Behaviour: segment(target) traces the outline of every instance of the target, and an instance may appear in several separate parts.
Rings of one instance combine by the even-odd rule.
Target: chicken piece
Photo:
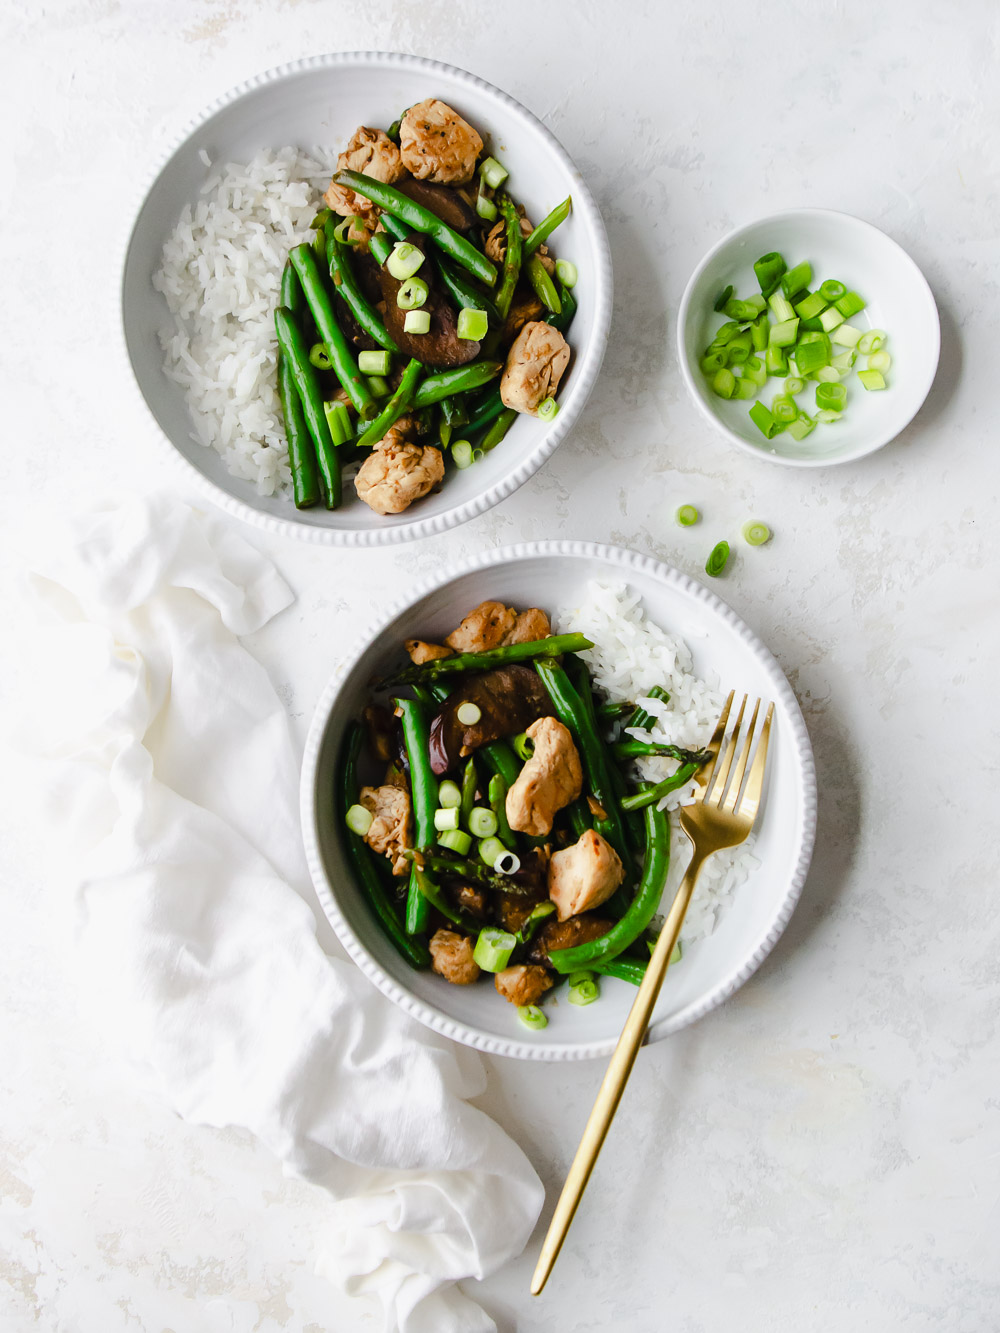
[[[449,929],[438,929],[432,937],[429,944],[432,961],[432,969],[452,984],[467,985],[475,983],[480,975],[480,969],[473,959],[473,943],[471,939]]]
[[[526,736],[534,742],[534,752],[507,793],[505,805],[507,817],[512,829],[534,836],[548,835],[551,831],[555,813],[579,797],[582,787],[582,769],[578,753],[570,732],[557,718],[540,717],[527,728]]]
[[[555,394],[570,357],[570,348],[560,332],[544,321],[532,321],[524,326],[509,350],[500,388],[503,404],[521,413],[534,414],[542,401]]]
[[[450,648],[427,642],[417,639],[405,640],[404,646],[413,663],[419,665],[453,655]]]
[[[498,646],[516,623],[517,616],[513,609],[498,601],[484,601],[466,616],[456,630],[446,637],[445,642],[455,653],[471,652],[475,653],[487,651]]]
[[[601,905],[611,897],[624,878],[624,869],[616,852],[602,836],[593,830],[588,830],[571,846],[552,855],[549,865],[548,876],[549,897],[556,904],[558,921],[562,922],[586,910]]]
[[[355,488],[359,498],[377,513],[385,515],[402,513],[412,503],[429,493],[444,478],[444,462],[439,448],[409,442],[397,422],[374,447],[371,454],[362,465],[354,480]]]
[[[553,986],[553,981],[544,967],[536,965],[515,965],[504,969],[495,975],[495,987],[499,994],[518,1007],[535,1004],[542,994]]]
[[[399,150],[382,130],[361,126],[355,131],[346,148],[338,157],[338,171],[350,170],[367,175],[386,184],[392,184],[405,174]],[[359,215],[374,228],[378,217],[377,207],[366,198],[332,181],[324,197],[328,206],[341,216]]]
[[[443,184],[462,184],[471,180],[474,173],[476,160],[483,148],[482,138],[459,114],[439,99],[431,98],[408,108],[400,123],[400,159],[402,164],[415,178]]]
[[[514,624],[502,640],[503,646],[526,642],[533,642],[551,636],[551,626],[547,614],[539,608],[530,608],[518,614]]]
[[[411,822],[411,803],[409,791],[393,784],[376,787],[362,787],[359,799],[361,805],[373,814],[373,820],[364,841],[377,853],[391,859],[394,876],[401,876],[409,872],[410,863],[401,853],[412,847]]]

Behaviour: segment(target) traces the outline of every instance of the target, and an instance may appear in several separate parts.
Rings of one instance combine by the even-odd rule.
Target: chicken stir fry
[[[342,783],[348,803],[360,789],[359,805],[346,805],[345,821],[358,843],[389,859],[402,891],[395,898],[369,876],[365,883],[384,927],[414,966],[427,966],[451,985],[469,985],[492,973],[496,992],[515,1006],[526,1025],[540,1028],[547,1021],[539,1003],[569,977],[571,1002],[584,1005],[597,997],[604,972],[638,982],[649,955],[650,930],[666,878],[669,831],[658,788],[634,783],[631,754],[658,752],[631,737],[646,724],[633,705],[596,696],[584,655],[595,646],[581,634],[555,634],[543,608],[518,608],[501,599],[487,599],[472,609],[446,634],[405,640],[409,662],[377,684],[393,711],[376,699],[365,711],[372,761],[390,767],[382,787],[359,787],[351,769]],[[670,761],[695,770],[706,754],[668,746]]]
[[[479,131],[455,108],[432,95],[406,109],[389,129],[361,124],[346,143],[313,225],[315,240],[291,248],[275,316],[278,380],[295,504],[302,509],[320,503],[337,509],[346,491],[381,516],[399,515],[432,494],[452,473],[470,467],[500,444],[521,413],[551,420],[559,411],[556,395],[572,354],[564,336],[575,314],[576,267],[550,254],[551,235],[571,213],[570,198],[557,205],[535,228],[511,193],[508,167],[490,154]]]

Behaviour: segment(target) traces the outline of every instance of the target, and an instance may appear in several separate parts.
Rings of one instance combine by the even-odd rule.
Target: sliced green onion
[[[779,395],[774,398],[771,405],[771,413],[775,420],[787,424],[794,420],[798,413],[798,408],[792,398],[786,395]]]
[[[821,383],[835,383],[839,382],[842,372],[831,363],[829,366],[822,367],[813,373],[812,378]]]
[[[324,412],[334,445],[338,447],[346,442],[354,433],[349,413],[344,403],[339,401],[332,401],[323,403]]]
[[[770,540],[772,533],[768,526],[758,521],[749,521],[742,527],[742,534],[746,542],[752,546],[761,546]]]
[[[815,429],[815,421],[806,414],[801,413],[794,422],[790,423],[787,428],[790,435],[799,442]]]
[[[878,329],[871,329],[863,333],[857,344],[858,351],[864,355],[880,351],[887,336],[884,330]]]
[[[779,252],[770,252],[756,261],[753,266],[763,296],[768,299],[777,288],[783,275],[787,269],[787,265]]]
[[[807,293],[794,306],[795,312],[803,320],[810,319],[819,315],[826,307],[826,302],[819,293]]]
[[[521,863],[519,857],[513,852],[506,849],[497,859],[494,864],[494,869],[497,873],[509,875],[517,872],[520,868]]]
[[[699,522],[700,514],[698,510],[694,505],[686,504],[679,507],[676,513],[676,520],[679,525],[684,526],[691,526]]]
[[[728,359],[724,350],[720,349],[705,354],[700,361],[700,368],[705,375],[710,378],[719,370],[726,367]]]
[[[404,318],[404,330],[407,334],[416,335],[426,335],[430,330],[431,319],[430,312],[422,309],[407,311]]]
[[[784,386],[786,395],[791,397],[801,392],[805,386],[804,379],[789,375]]]
[[[351,216],[346,218],[335,227],[333,233],[335,240],[341,245],[357,245],[358,241],[351,241],[348,234],[352,228],[360,231],[364,229],[363,220],[358,216]]]
[[[361,372],[366,375],[385,376],[389,374],[391,367],[391,354],[387,351],[377,350],[369,350],[358,353],[358,366]]]
[[[543,421],[552,421],[558,413],[559,409],[558,402],[551,396],[543,400],[539,405],[536,411],[536,416]]]
[[[579,1006],[584,1006],[594,1002],[600,998],[600,989],[595,980],[589,979],[580,982],[576,985],[570,985],[568,996],[569,1003]]]
[[[854,348],[862,336],[863,331],[847,323],[842,323],[831,334],[831,341],[835,344],[849,348]]]
[[[816,408],[842,412],[847,403],[847,390],[845,386],[839,383],[818,383],[815,392]]]
[[[556,263],[556,275],[558,279],[568,289],[574,288],[578,280],[578,270],[576,265],[570,261],[563,259],[559,259]]]
[[[742,376],[737,380],[735,398],[738,400],[748,401],[756,398],[759,390],[759,386],[753,377]]]
[[[731,319],[744,323],[755,319],[760,310],[755,302],[732,298],[725,304],[724,311]]]
[[[367,382],[369,389],[373,396],[377,398],[389,396],[392,391],[390,386],[385,378],[381,376],[376,375],[367,377]]]
[[[478,216],[487,221],[495,221],[498,215],[498,210],[491,198],[480,189],[476,201],[476,211]]]
[[[421,307],[426,303],[429,292],[428,284],[424,279],[414,276],[405,281],[397,291],[396,300],[397,307],[404,310],[416,309]]]
[[[844,295],[837,299],[835,303],[839,312],[849,319],[854,315],[865,309],[866,303],[857,292],[849,291]]]
[[[731,365],[742,365],[751,355],[752,347],[744,343],[739,339],[735,339],[727,346],[727,359]]]
[[[423,264],[425,257],[421,249],[410,242],[404,241],[398,241],[393,247],[386,262],[386,268],[393,277],[402,282],[416,274]]]
[[[572,200],[570,195],[554,208],[532,231],[523,241],[522,254],[525,260],[531,256],[547,239],[552,232],[569,216],[572,206]]]
[[[511,743],[516,755],[525,762],[532,757],[534,750],[533,741],[527,737],[526,732],[521,732],[514,737]]]
[[[822,423],[828,424],[841,420],[842,413],[832,409],[822,409],[816,413],[816,421]]]
[[[479,447],[474,447],[472,457],[474,462],[481,461],[485,456],[485,450]]]
[[[485,338],[488,331],[488,315],[486,311],[470,307],[464,307],[459,311],[456,328],[457,336],[461,340],[481,341]]]
[[[766,438],[770,440],[781,431],[780,423],[776,422],[772,414],[762,402],[756,402],[750,410],[749,414],[750,418]]]
[[[830,364],[830,343],[827,335],[806,334],[796,347],[796,362],[801,376],[808,375]],[[816,339],[807,342],[805,338]]]
[[[718,396],[725,399],[732,398],[736,390],[736,378],[728,368],[723,368],[718,371],[712,380],[712,391]]]
[[[517,1014],[522,1024],[531,1030],[541,1030],[548,1026],[548,1020],[543,1010],[535,1005],[517,1007]]]
[[[457,719],[462,725],[467,726],[474,725],[480,721],[482,715],[480,707],[472,701],[467,701],[460,704],[456,712]]]
[[[800,321],[796,316],[792,319],[771,325],[768,338],[769,347],[785,347],[793,345],[796,341]]]
[[[437,839],[439,844],[455,852],[460,856],[467,856],[472,844],[472,837],[461,829],[454,829],[440,832]]]
[[[762,314],[754,322],[751,327],[751,338],[754,351],[764,351],[768,345],[769,331],[769,322],[766,315]]]
[[[480,858],[488,867],[494,868],[497,860],[506,850],[500,840],[494,836],[488,836],[481,841],[478,849]]]
[[[877,351],[867,358],[866,368],[884,373],[891,368],[892,360],[890,354],[886,351]]]
[[[709,350],[713,347],[726,345],[734,338],[738,336],[741,331],[740,325],[737,322],[731,321],[721,325],[714,336],[713,340]]]
[[[312,365],[317,368],[326,370],[331,369],[332,365],[329,355],[324,344],[321,342],[311,345],[309,352],[309,360]]]
[[[439,805],[443,808],[449,809],[461,807],[461,790],[456,782],[446,778],[439,786],[438,799]]]
[[[479,170],[481,176],[489,188],[496,189],[508,178],[508,172],[494,157],[488,156],[481,162]]]
[[[451,457],[457,468],[463,470],[471,465],[473,461],[473,448],[470,442],[464,438],[454,442],[451,447]]]
[[[767,378],[767,371],[764,362],[758,357],[752,356],[743,364],[743,377],[751,380],[759,387],[765,383]]]
[[[831,366],[836,370],[842,374],[848,372],[854,365],[856,358],[856,353],[852,350],[846,350],[839,354],[832,356],[831,362]]]
[[[832,306],[823,311],[819,316],[819,323],[821,328],[827,332],[831,332],[844,322],[844,316]]]
[[[501,971],[506,967],[517,943],[516,936],[496,926],[485,926],[481,930],[473,951],[473,959],[483,971],[494,973]]]
[[[769,346],[765,355],[765,362],[767,373],[772,376],[783,377],[788,374],[788,363],[782,347],[776,346]]]
[[[866,391],[874,391],[886,389],[886,382],[881,372],[874,369],[869,369],[858,372],[858,377]]]
[[[491,838],[496,834],[498,826],[497,817],[491,809],[484,807],[475,807],[469,812],[468,829],[475,837],[483,839]]]
[[[596,975],[591,971],[582,970],[571,974],[567,978],[568,985],[571,987],[577,986],[587,981],[593,981]]]
[[[827,302],[832,304],[846,295],[847,289],[845,284],[837,280],[824,280],[818,289],[820,294]]]
[[[434,824],[436,831],[441,832],[458,829],[459,825],[459,810],[454,806],[436,809],[434,816]]]
[[[780,322],[785,322],[795,317],[794,308],[790,302],[781,292],[775,291],[769,299],[768,303],[775,319]]]
[[[782,291],[787,300],[792,300],[797,294],[806,290],[812,280],[812,268],[808,262],[804,262],[787,271],[782,277],[781,282]]]
[[[722,313],[730,299],[734,296],[735,289],[732,285],[728,285],[723,290],[715,302],[713,308],[716,313]]]
[[[705,568],[706,573],[713,577],[719,577],[725,569],[730,553],[730,547],[728,542],[724,540],[716,544],[709,556]]]
[[[360,804],[354,804],[346,811],[345,822],[350,830],[359,836],[365,837],[370,829],[374,817],[372,813]]]

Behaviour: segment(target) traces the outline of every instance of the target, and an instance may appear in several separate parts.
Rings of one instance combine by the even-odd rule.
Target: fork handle
[[[531,1283],[531,1294],[540,1294],[555,1263],[615,1114],[645,1035],[705,857],[695,852],[676,895],[602,1082],[548,1229]]]

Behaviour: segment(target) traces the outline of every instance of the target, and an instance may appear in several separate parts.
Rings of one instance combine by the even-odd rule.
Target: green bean
[[[392,353],[399,353],[400,349],[389,333],[383,321],[365,298],[358,285],[345,249],[331,236],[327,243],[327,257],[330,275],[336,292],[347,304],[359,326],[384,349]]]
[[[471,242],[457,233],[433,213],[390,186],[359,173],[344,171],[335,174],[334,182],[354,190],[394,216],[416,231],[427,235],[448,255],[491,288],[497,280],[496,270],[492,263],[473,246]]]
[[[494,774],[500,776],[508,789],[516,782],[522,767],[508,743],[504,741],[495,741],[479,748],[478,753],[484,758]]]
[[[452,426],[461,426],[467,424],[470,419],[469,409],[464,395],[458,395],[441,400],[441,408],[445,421]]]
[[[646,852],[640,885],[627,911],[608,932],[589,943],[550,952],[549,961],[557,971],[564,974],[591,967],[595,963],[616,957],[646,930],[659,905],[666,882],[669,864],[670,832],[667,815],[657,810],[655,804],[645,808]]]
[[[547,322],[563,334],[567,331],[578,308],[577,302],[571,290],[567,288],[561,283],[557,283],[557,293],[560,301],[561,309],[559,313],[551,315]]]
[[[636,986],[641,986],[648,966],[648,961],[644,963],[617,957],[603,962],[590,964],[590,970],[600,974],[624,980]]]
[[[546,310],[555,315],[559,315],[561,311],[561,300],[551,279],[537,255],[532,255],[523,266],[529,282]]]
[[[502,324],[503,319],[496,305],[482,290],[444,258],[439,258],[438,263],[438,271],[446,290],[457,308],[466,307],[485,311],[493,324]]]
[[[522,262],[522,236],[519,216],[513,201],[508,193],[502,192],[498,200],[500,209],[506,224],[506,250],[502,277],[496,300],[497,307],[502,319],[506,319],[521,270]]]
[[[600,830],[617,853],[627,874],[629,869],[629,845],[624,823],[612,785],[611,768],[593,716],[585,700],[572,684],[563,668],[547,660],[536,661],[536,669],[546,687],[558,717],[574,735],[590,791],[606,813],[606,818],[600,821]]]
[[[384,232],[376,232],[369,238],[369,251],[380,266],[384,265],[393,247],[389,236]]]
[[[315,446],[309,433],[301,402],[288,358],[279,354],[277,379],[279,399],[282,409],[295,504],[297,508],[304,509],[315,505],[320,497],[320,493]],[[304,305],[304,298],[294,268],[286,262],[281,284],[281,304],[293,312]]]
[[[308,245],[299,245],[292,249],[289,256],[301,282],[306,299],[339,381],[359,414],[365,421],[376,413],[375,403],[344,335],[335,318],[329,296],[313,251]]]
[[[463,770],[461,789],[460,822],[463,829],[468,829],[470,815],[475,803],[476,794],[478,783],[478,776],[474,759],[470,756],[467,760]]]
[[[308,346],[294,317],[289,309],[281,306],[275,310],[275,328],[281,354],[291,373],[306,423],[315,446],[316,456],[325,489],[327,509],[337,508],[341,499],[341,465],[334,446],[323,407],[323,398],[316,372],[309,361]]]
[[[524,241],[524,253],[526,257],[532,255],[535,251],[562,222],[569,216],[572,206],[572,199],[570,195],[552,210],[533,230]]]
[[[507,848],[512,851],[516,850],[516,841],[513,831],[510,826],[506,811],[506,798],[508,787],[501,774],[495,773],[490,780],[488,790],[489,803],[497,820],[498,827],[497,835]]]
[[[626,728],[632,728],[644,730],[650,730],[655,720],[653,716],[640,706],[636,706],[634,713],[626,724]],[[666,689],[660,686],[653,686],[644,697],[658,700],[665,703],[669,701],[670,696]]]
[[[405,932],[390,898],[372,864],[372,854],[360,836],[346,828],[347,849],[358,878],[360,888],[367,899],[385,933],[404,958],[415,968],[427,968],[430,963],[429,952],[423,942],[409,938]],[[356,765],[363,738],[363,729],[360,723],[353,723],[347,734],[340,767],[339,813],[342,820],[350,806],[356,802],[359,790],[356,774]]]
[[[614,743],[612,748],[616,758],[623,759],[651,756],[669,757],[684,763],[704,764],[711,756],[709,751],[693,751],[676,745],[653,742],[644,742],[632,739],[627,739]]]
[[[567,811],[573,831],[577,839],[581,837],[593,827],[586,801],[581,797],[571,803]]]
[[[465,925],[471,924],[466,917],[454,908],[430,876],[415,865],[412,872],[419,891],[430,906],[434,908],[449,920],[456,924]]]
[[[411,799],[414,819],[415,841],[421,846],[435,839],[434,817],[437,806],[437,781],[430,767],[429,752],[429,731],[426,712],[420,702],[414,699],[397,699],[395,703],[401,717],[404,743],[409,764]],[[406,907],[406,930],[409,935],[419,934],[428,928],[428,901],[417,880],[417,865],[411,868]]]
[[[492,391],[485,403],[480,406],[468,421],[468,435],[473,435],[493,422],[504,409],[504,405],[498,389]]]
[[[624,799],[621,804],[624,811],[639,810],[656,803],[665,796],[687,784],[699,769],[701,763],[689,763],[682,766],[675,774],[660,782]]]
[[[550,636],[544,639],[512,644],[477,653],[464,653],[409,666],[390,676],[382,683],[403,684],[421,683],[466,671],[484,671],[513,662],[554,657],[566,653],[583,651],[594,646],[583,634],[574,633]]]
[[[597,705],[597,714],[603,719],[614,721],[627,713],[631,714],[636,706],[630,701],[612,701],[608,700]]]
[[[383,211],[380,216],[384,228],[397,240],[406,240],[410,233],[410,228],[402,221],[388,212]]]
[[[512,425],[518,414],[516,409],[504,408],[480,442],[478,447],[485,453],[490,451],[498,445],[505,437]]]
[[[476,361],[468,365],[439,372],[423,381],[414,398],[414,406],[418,409],[449,398],[454,394],[478,388],[496,378],[504,367],[500,361]]]
[[[390,428],[407,410],[412,403],[416,386],[423,369],[422,363],[413,358],[408,364],[399,385],[380,414],[368,425],[357,441],[358,446],[362,448],[369,446],[382,439]]]

